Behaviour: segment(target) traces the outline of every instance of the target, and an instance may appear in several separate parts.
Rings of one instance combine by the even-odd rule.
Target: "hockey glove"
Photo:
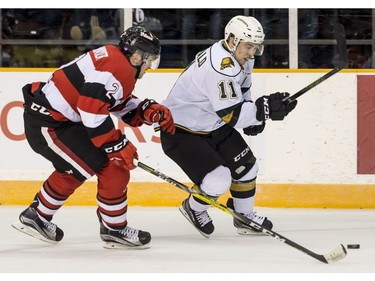
[[[263,96],[257,99],[255,103],[257,107],[257,111],[256,118],[260,121],[264,121],[268,119],[275,120],[273,121],[279,120],[283,120],[288,114],[290,112],[295,108],[297,104],[297,99],[293,102],[288,104],[283,102],[284,99],[290,96],[290,94],[285,92],[282,93],[278,92],[267,96]]]
[[[247,127],[243,129],[244,134],[252,136],[256,136],[258,134],[262,133],[265,127],[266,122],[264,122],[260,125],[254,125]]]
[[[120,139],[118,141],[105,144],[102,147],[108,155],[108,157],[110,161],[119,161],[127,170],[131,170],[136,168],[133,163],[133,158],[138,159],[138,156],[136,147],[127,139],[125,135],[122,135]]]
[[[162,130],[169,133],[173,135],[175,132],[175,126],[173,120],[172,114],[168,108],[162,105],[151,99],[145,99],[140,105],[140,115],[144,122],[149,125],[156,122],[160,124]]]

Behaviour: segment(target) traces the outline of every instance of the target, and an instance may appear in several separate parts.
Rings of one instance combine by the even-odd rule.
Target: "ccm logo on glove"
[[[265,97],[263,97],[264,109],[264,116],[265,120],[269,119],[270,118],[269,113],[270,113],[269,109],[269,105],[268,104],[269,98]]]
[[[114,146],[106,147],[104,149],[107,154],[109,154],[115,152],[117,152],[124,148],[127,144],[129,142],[127,138],[123,137],[120,141],[120,142],[113,145]]]
[[[129,170],[136,168],[133,163],[133,159],[138,159],[138,156],[136,147],[127,139],[125,135],[122,135],[120,139],[118,141],[106,144],[102,147],[107,154],[108,154],[108,158],[112,161],[118,161],[123,164],[125,168]]]
[[[278,92],[272,94],[268,96],[263,96],[257,99],[255,103],[257,107],[257,111],[256,116],[257,120],[262,121],[269,119],[274,120],[272,121],[282,120],[295,108],[297,104],[297,100],[290,103],[283,101],[291,95],[286,92],[282,93]]]

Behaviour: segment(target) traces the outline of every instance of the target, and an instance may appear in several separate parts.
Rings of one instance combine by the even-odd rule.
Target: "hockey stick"
[[[289,104],[295,101],[299,97],[308,91],[315,87],[335,74],[347,66],[347,51],[345,34],[345,30],[342,25],[337,23],[334,27],[336,42],[337,42],[338,60],[334,62],[335,66],[332,70],[316,80],[293,95],[283,100],[285,102]]]
[[[259,224],[255,222],[227,207],[217,202],[193,189],[162,173],[139,161],[134,158],[134,165],[160,178],[185,191],[207,203],[214,207],[219,209],[241,221],[247,225],[260,231],[302,252],[324,263],[333,263],[338,261],[344,258],[347,254],[345,247],[341,244],[331,251],[323,255],[317,254],[300,245],[285,237],[271,230],[265,229]]]

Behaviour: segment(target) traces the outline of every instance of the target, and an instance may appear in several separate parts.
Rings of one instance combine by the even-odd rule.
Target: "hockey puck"
[[[350,249],[359,249],[360,248],[360,244],[347,244],[347,248]]]

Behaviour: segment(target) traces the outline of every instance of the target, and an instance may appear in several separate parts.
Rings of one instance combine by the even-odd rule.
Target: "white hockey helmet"
[[[259,46],[256,51],[255,55],[259,56],[262,55],[264,48],[263,43],[265,36],[262,26],[258,20],[253,17],[249,16],[243,16],[239,15],[232,18],[228,23],[225,28],[225,35],[224,39],[228,40],[230,36],[234,37],[234,41],[235,49],[240,42],[248,42],[260,45]]]

